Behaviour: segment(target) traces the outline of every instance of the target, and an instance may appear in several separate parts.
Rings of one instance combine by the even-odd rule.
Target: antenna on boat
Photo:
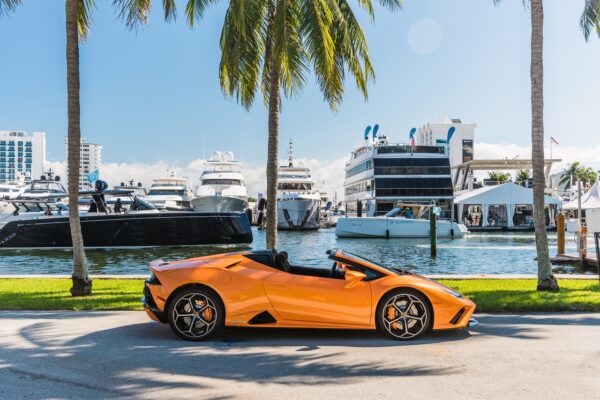
[[[293,167],[293,141],[290,137],[289,142],[288,152],[289,162],[288,166],[291,167]]]

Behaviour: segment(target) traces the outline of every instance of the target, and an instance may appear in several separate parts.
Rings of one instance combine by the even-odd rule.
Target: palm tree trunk
[[[277,65],[272,60],[270,70],[270,81],[268,111],[268,149],[267,172],[267,208],[266,231],[266,248],[275,250],[277,242],[277,196],[278,174],[278,143],[279,125],[280,103],[280,71]]]
[[[531,94],[532,116],[532,152],[533,186],[533,208],[538,268],[538,291],[558,291],[559,287],[555,278],[552,273],[548,246],[545,216],[544,191],[545,187],[544,158],[543,85],[543,0],[531,0],[531,23],[532,27],[531,48]]]
[[[80,86],[79,67],[79,40],[77,17],[78,0],[66,0],[66,40],[68,108],[68,183],[69,205],[69,218],[73,249],[73,269],[71,295],[76,296],[83,296],[91,294],[92,283],[88,276],[87,263],[84,247],[78,210],[80,161],[80,107],[79,90]]]

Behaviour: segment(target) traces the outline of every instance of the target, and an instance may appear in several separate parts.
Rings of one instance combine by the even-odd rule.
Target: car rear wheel
[[[218,295],[209,289],[201,287],[191,287],[176,294],[174,298],[170,301],[168,313],[169,323],[172,329],[177,335],[186,340],[195,341],[205,340],[221,330],[224,325],[224,307]]]
[[[414,340],[428,331],[432,320],[432,315],[429,303],[426,297],[421,293],[417,291],[409,289],[398,289],[389,293],[382,298],[377,309],[377,326],[378,330],[390,337],[397,340]]]

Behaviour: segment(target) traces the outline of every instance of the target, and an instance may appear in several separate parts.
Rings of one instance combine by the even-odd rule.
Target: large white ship
[[[427,237],[429,233],[429,213],[439,209],[438,236],[461,237],[466,231],[466,227],[452,222],[454,197],[450,164],[448,155],[444,146],[426,146],[389,143],[385,134],[377,137],[375,129],[371,139],[365,133],[365,144],[353,150],[345,169],[346,175],[344,183],[345,195],[344,203],[347,217],[339,218],[336,229],[336,235],[340,237]]]
[[[198,212],[243,212],[248,207],[247,196],[247,190],[244,177],[241,171],[241,167],[240,162],[234,159],[234,154],[229,151],[223,153],[216,151],[206,163],[204,170],[200,178],[200,184],[196,191],[196,197],[192,199],[191,204],[194,210]]]
[[[313,230],[319,228],[320,201],[321,201],[319,192],[315,188],[315,183],[312,179],[310,169],[304,166],[299,164],[295,166],[293,161],[292,140],[290,140],[288,153],[289,157],[289,161],[287,166],[280,166],[278,172],[278,191],[277,200],[278,222],[278,229],[285,230]]]
[[[193,197],[193,193],[191,190],[187,179],[176,177],[173,170],[170,177],[154,179],[146,197],[145,200],[155,205],[159,209],[176,210],[191,210],[190,202]]]

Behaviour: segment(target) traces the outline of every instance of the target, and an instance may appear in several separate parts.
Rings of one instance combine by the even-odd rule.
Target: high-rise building
[[[428,123],[418,129],[415,140],[418,145],[431,146],[440,146],[449,147],[449,154],[450,166],[454,168],[461,164],[473,160],[474,148],[474,133],[477,125],[474,123],[464,123],[459,119],[445,119],[436,123]],[[455,131],[449,142],[451,143],[446,143],[448,131],[451,127],[455,127]]]
[[[34,132],[30,135],[23,131],[0,131],[0,182],[16,181],[22,175],[26,177],[26,180],[37,179],[42,175],[45,161],[45,132]]]
[[[82,137],[80,147],[80,165],[79,188],[82,189],[89,189],[88,175],[97,170],[99,171],[101,167],[102,147],[100,144],[86,143]],[[65,141],[67,152],[67,161],[68,159],[68,143],[66,139]]]

